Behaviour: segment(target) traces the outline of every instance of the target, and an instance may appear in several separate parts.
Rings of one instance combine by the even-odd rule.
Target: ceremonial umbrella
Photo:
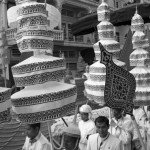
[[[139,14],[141,15],[144,20],[145,24],[146,23],[150,22],[149,15],[150,17],[150,4],[145,3],[143,4],[135,4],[127,6],[126,7],[114,10],[111,11],[110,16],[110,21],[114,26],[129,25],[131,24],[131,21],[132,17],[134,14],[136,7],[137,6]],[[98,20],[97,16],[97,12],[95,12],[81,18],[71,26],[73,34],[76,35],[82,35],[91,33],[97,30]]]

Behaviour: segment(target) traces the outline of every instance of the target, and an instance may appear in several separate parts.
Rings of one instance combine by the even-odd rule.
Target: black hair
[[[31,128],[36,129],[38,127],[40,131],[41,123],[36,123],[34,124],[28,124]]]
[[[109,128],[109,121],[107,117],[103,116],[100,116],[96,118],[95,121],[95,126],[96,124],[97,123],[105,123]]]

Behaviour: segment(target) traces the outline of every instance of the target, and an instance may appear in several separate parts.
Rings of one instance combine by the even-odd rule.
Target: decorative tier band
[[[27,37],[31,39],[35,39],[39,37],[48,38],[53,38],[53,34],[54,36],[53,31],[48,30],[50,31],[44,30],[26,30],[24,31],[18,32],[16,36],[16,40],[19,41],[20,41],[20,39]]]
[[[37,62],[33,63],[25,64],[16,65],[12,67],[12,71],[13,75],[18,74],[22,74],[34,72],[44,70],[52,69],[56,68],[65,67],[65,61],[64,59],[60,59],[60,57],[57,61],[57,59],[53,60],[52,61],[50,57],[49,60],[50,61]],[[30,58],[27,60],[28,61]]]
[[[98,91],[102,93],[104,93],[105,85],[95,85],[97,84],[93,82],[93,86],[91,83],[91,85],[87,83],[89,82],[85,82],[85,89],[92,91],[96,91],[94,92]]]
[[[74,114],[75,108],[75,102],[70,104],[69,104],[62,107],[56,109],[52,109],[47,111],[43,111],[34,113],[22,114],[18,114],[18,118],[21,122],[31,124],[31,123],[42,122],[49,120],[60,118],[64,116],[70,115]]]
[[[21,87],[33,85],[40,84],[50,81],[58,81],[64,78],[66,74],[66,69],[62,69],[64,70],[59,70],[51,72],[45,72],[38,74],[34,74],[30,76],[18,77],[20,76],[16,77],[14,75],[15,84],[17,87]]]
[[[45,51],[49,49],[53,49],[53,41],[49,40],[41,39],[26,39],[22,41],[17,44],[19,49],[22,54],[22,52],[35,51],[39,50],[43,51],[41,50]]]
[[[37,0],[15,0],[15,1],[17,5],[20,4],[27,2],[37,2]]]
[[[90,100],[95,102],[102,106],[104,106],[105,105],[104,96],[98,96],[90,94],[86,92],[85,91],[85,96]]]
[[[74,110],[75,108],[75,102],[77,95],[77,90],[75,85],[58,82],[52,81],[51,82],[47,82],[43,84],[28,86],[26,87],[22,90],[16,93],[11,96],[13,107],[14,105],[14,110],[18,116],[20,120],[20,121],[28,123],[31,122],[37,122],[49,120],[58,118],[68,114]]]
[[[31,5],[20,8],[17,12],[18,14],[18,16],[25,16],[30,14],[31,16],[31,14],[40,13],[47,15],[47,11],[46,10],[45,5],[39,4],[34,5],[36,4],[32,5]]]
[[[40,15],[37,16],[33,16],[24,18],[18,21],[18,29],[20,30],[24,30],[26,28],[30,28],[28,29],[33,28],[34,30],[35,27],[42,26],[48,26],[49,25],[49,21],[46,19],[48,18]]]
[[[3,123],[7,122],[11,120],[10,110],[11,104],[10,98],[11,94],[11,89],[2,87],[0,87],[0,124]]]
[[[8,109],[2,112],[0,112],[0,123],[5,123],[11,121],[10,109]]]
[[[15,107],[18,107],[27,106],[41,104],[46,103],[58,101],[62,100],[66,98],[72,97],[72,96],[76,95],[76,92],[77,90],[75,86],[72,86],[72,88],[65,90],[61,89],[60,91],[56,92],[49,93],[29,97],[13,98],[12,97],[12,102]]]
[[[9,99],[10,99],[11,94],[11,90],[6,88],[3,89],[8,89],[4,91],[0,91],[0,103],[2,103]]]

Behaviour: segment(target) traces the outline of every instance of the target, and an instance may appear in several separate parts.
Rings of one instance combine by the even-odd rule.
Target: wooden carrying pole
[[[131,118],[135,127],[136,130],[141,144],[143,149],[144,150],[146,150],[146,147],[142,139],[141,134],[140,132],[136,121],[134,115],[131,115]]]
[[[48,130],[50,139],[50,142],[52,145],[52,150],[54,150],[54,146],[53,143],[54,144],[53,141],[52,135],[51,128],[52,123],[49,121],[47,121]]]
[[[78,111],[78,105],[76,105],[75,113],[73,123],[76,124],[76,122]]]
[[[109,111],[109,117],[111,123],[112,120],[112,108],[110,108]],[[110,126],[110,132],[112,135],[112,126]]]
[[[7,88],[7,84],[6,75],[6,69],[5,65],[3,65],[4,77],[5,88],[6,86]]]

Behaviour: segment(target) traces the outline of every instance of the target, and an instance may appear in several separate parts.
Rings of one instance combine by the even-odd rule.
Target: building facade
[[[82,36],[76,36],[78,37],[73,36],[71,29],[71,24],[78,20],[81,17],[90,13],[95,12],[99,4],[99,0],[75,0],[77,1],[71,0],[47,0],[47,3],[54,6],[60,11],[61,15],[61,24],[54,28],[54,48],[53,55],[59,57],[61,52],[65,58],[66,60],[66,65],[68,69],[72,72],[74,76],[76,75],[78,66],[78,59],[80,55],[81,52],[85,50],[91,48],[89,49],[93,50],[92,46],[94,42],[95,44],[94,38],[94,34],[91,34]],[[32,55],[32,53],[24,54],[22,56],[18,49],[15,39],[17,29],[12,27],[11,28],[8,26],[7,19],[7,10],[12,7],[16,5],[14,0],[0,0],[0,29],[5,28],[6,32],[7,43],[9,47],[8,49],[10,58],[9,66],[9,70],[6,74],[10,74],[11,70],[11,66],[15,65],[16,64],[20,61]],[[37,0],[37,2],[43,3],[46,1],[44,0]],[[8,76],[8,78],[13,78],[9,76]]]
[[[73,36],[71,29],[71,24],[77,21],[79,18],[96,11],[98,6],[101,2],[101,0],[47,0],[47,3],[54,6],[60,11],[61,15],[61,21],[60,25],[57,26],[59,27],[54,28],[54,48],[53,55],[59,57],[61,52],[65,58],[66,60],[66,65],[69,70],[73,73],[73,76],[76,76],[79,66],[77,65],[81,62],[77,62],[80,60],[83,64],[84,61],[90,65],[93,59],[93,57],[91,61],[87,58],[84,58],[85,57],[94,53],[92,45],[98,41],[97,32],[93,33],[87,35]],[[11,66],[15,65],[16,64],[20,61],[32,55],[32,53],[23,55],[21,56],[16,44],[15,38],[17,30],[16,28],[9,27],[7,21],[7,10],[11,7],[16,5],[14,0],[0,0],[0,35],[3,29],[7,30],[6,31],[6,35],[7,41],[9,47],[8,50],[8,54],[10,59],[9,66],[7,66],[7,74],[8,74],[10,74],[11,70]],[[124,7],[131,5],[135,3],[140,3],[144,1],[149,1],[147,0],[106,0],[112,10]],[[122,47],[123,47],[125,40],[125,38],[127,34],[130,27],[131,26],[119,26],[121,27],[116,27],[116,37],[120,43]],[[43,3],[46,1],[44,0],[37,0],[37,2]],[[7,75],[8,80],[11,76]],[[85,67],[83,66],[82,65],[83,72]],[[83,60],[81,61],[81,55],[83,58]]]

